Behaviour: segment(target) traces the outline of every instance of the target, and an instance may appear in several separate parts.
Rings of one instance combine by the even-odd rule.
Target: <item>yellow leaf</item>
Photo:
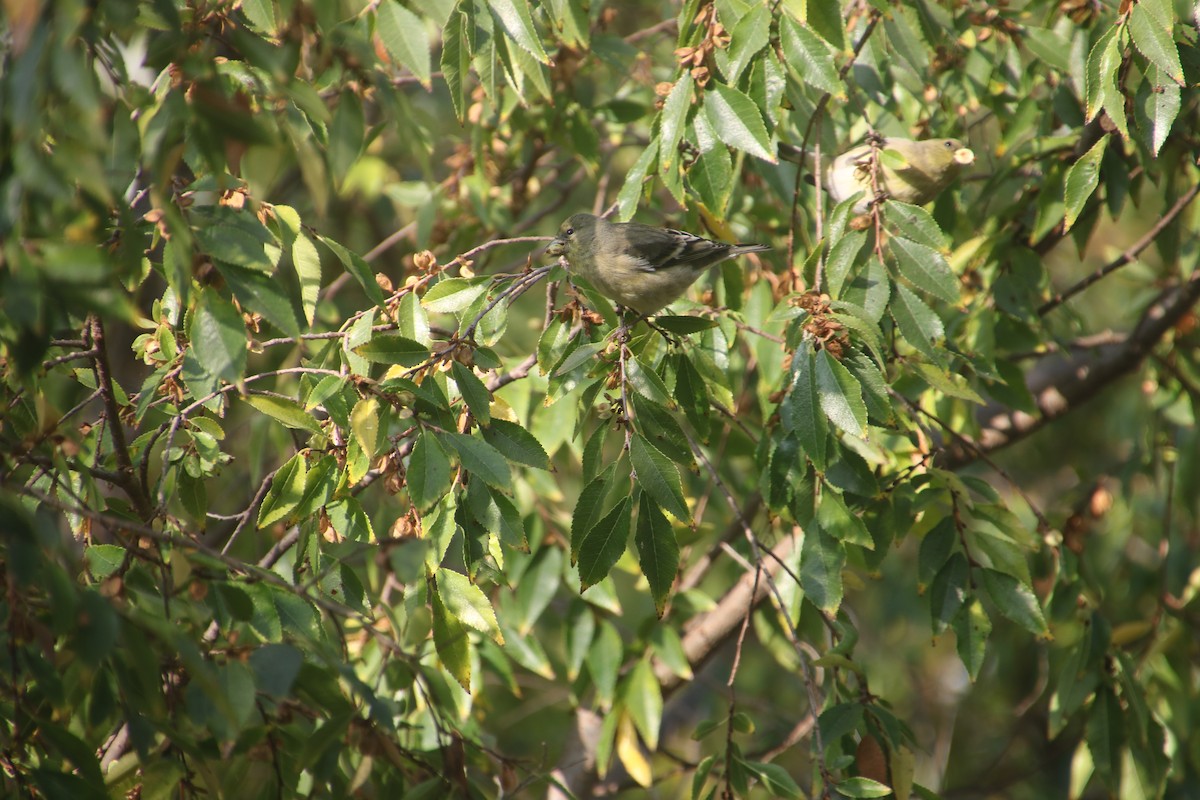
[[[631,717],[627,713],[622,713],[618,725],[616,737],[616,753],[622,764],[633,779],[640,785],[648,788],[652,782],[652,775],[650,765],[641,750]]]

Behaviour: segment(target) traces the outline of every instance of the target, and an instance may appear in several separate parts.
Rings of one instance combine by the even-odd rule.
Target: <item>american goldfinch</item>
[[[909,204],[922,205],[931,201],[955,179],[964,168],[974,163],[975,154],[956,139],[941,139],[917,141],[899,138],[886,138],[880,146],[878,185],[889,197]],[[860,213],[866,210],[874,197],[871,178],[870,159],[871,144],[853,148],[835,159],[825,170],[825,187],[835,202],[840,202],[858,192],[865,192],[863,199],[855,205],[855,211]],[[903,161],[903,166],[894,166],[893,160]],[[884,155],[884,151],[891,151],[895,157]]]
[[[588,213],[578,213],[563,222],[556,237],[546,251],[549,256],[566,256],[571,271],[581,276],[601,293],[620,304],[644,314],[653,313],[676,299],[707,269],[729,258],[748,253],[769,250],[768,246],[757,244],[733,244],[709,240],[683,231],[660,228],[633,222],[614,223]]]

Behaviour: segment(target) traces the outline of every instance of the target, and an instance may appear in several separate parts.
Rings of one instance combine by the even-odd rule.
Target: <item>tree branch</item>
[[[92,364],[98,390],[104,403],[109,432],[117,465],[117,483],[129,498],[140,519],[149,522],[154,515],[145,487],[137,479],[129,452],[119,408],[115,396],[107,352],[103,325],[96,315],[90,315],[86,323],[85,338],[93,355]]]
[[[685,627],[682,639],[683,652],[695,672],[719,649],[724,642],[736,635],[749,606],[756,605],[770,593],[769,581],[760,579],[758,569],[743,574],[735,585],[728,590],[712,610],[692,618]],[[781,563],[789,556],[796,544],[795,536],[785,537],[770,550],[773,558],[762,560],[762,571],[773,578],[782,570]],[[656,658],[653,663],[655,674],[665,695],[678,688],[683,680]]]
[[[1097,395],[1109,385],[1138,367],[1167,333],[1200,299],[1200,271],[1194,273],[1180,285],[1166,290],[1147,308],[1137,326],[1122,342],[1069,358],[1046,359],[1039,371],[1031,374],[1027,382],[1038,408],[1038,413],[1032,414],[1004,407],[989,407],[982,412],[980,436],[974,442],[954,441],[943,446],[938,464],[949,469],[962,468],[983,454],[991,453],[1026,437],[1050,422],[1074,410]]]
[[[1200,182],[1178,199],[1172,208],[1165,214],[1139,239],[1118,257],[1062,292],[1057,294],[1038,308],[1038,316],[1044,316],[1070,298],[1086,289],[1109,274],[1133,261],[1141,251],[1147,248],[1157,237],[1192,201],[1200,191]]]

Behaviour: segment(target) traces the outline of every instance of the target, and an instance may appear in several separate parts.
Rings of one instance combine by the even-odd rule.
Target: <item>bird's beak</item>
[[[566,242],[556,237],[547,248],[545,252],[548,257],[560,257],[566,254]]]
[[[955,162],[963,166],[968,166],[974,163],[975,159],[975,155],[970,148],[963,147],[955,151],[953,158]]]

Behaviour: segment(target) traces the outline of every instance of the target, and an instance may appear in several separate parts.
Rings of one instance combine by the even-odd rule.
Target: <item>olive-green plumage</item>
[[[757,244],[731,244],[706,239],[686,232],[635,223],[613,223],[591,214],[578,213],[564,221],[547,252],[550,256],[565,256],[572,272],[582,277],[601,293],[620,304],[644,314],[653,313],[675,300],[707,269],[727,259],[746,253],[770,250],[768,246]]]
[[[894,157],[880,154],[878,183],[880,189],[893,199],[920,206],[931,201],[957,177],[963,169],[974,162],[974,153],[957,139],[941,139],[917,141],[899,138],[887,138],[881,146],[881,151],[890,151],[903,162],[903,166],[893,166]],[[865,192],[864,197],[854,206],[857,213],[865,211],[874,197],[869,160],[871,148],[869,144],[854,148],[839,156],[827,168],[824,175],[825,187],[835,202],[840,202],[858,192]]]

